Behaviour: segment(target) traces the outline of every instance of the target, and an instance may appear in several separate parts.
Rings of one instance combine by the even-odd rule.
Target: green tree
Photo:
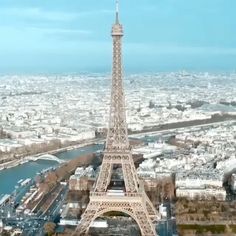
[[[46,224],[45,222],[44,229],[45,233],[49,236],[53,235],[55,231],[56,225],[55,223],[51,222],[47,222]]]
[[[228,225],[226,225],[225,228],[224,235],[231,236],[232,235],[233,236],[234,235],[230,226]]]
[[[11,233],[5,230],[3,230],[1,234],[1,236],[11,236]]]

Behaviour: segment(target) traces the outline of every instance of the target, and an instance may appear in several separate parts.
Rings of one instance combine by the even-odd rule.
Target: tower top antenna
[[[119,0],[116,0],[116,22],[118,25],[119,21]]]

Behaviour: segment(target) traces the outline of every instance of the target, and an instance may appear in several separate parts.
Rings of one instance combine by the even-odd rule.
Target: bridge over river
[[[57,157],[53,155],[49,154],[43,154],[45,155],[35,156],[30,156],[26,158],[26,160],[33,161],[41,160],[45,160],[54,161],[60,163],[60,164],[65,162],[65,160],[60,159]]]

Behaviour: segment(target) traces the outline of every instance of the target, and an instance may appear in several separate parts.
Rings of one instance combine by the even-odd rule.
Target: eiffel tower
[[[95,219],[108,212],[121,212],[126,214],[133,218],[138,225],[143,236],[156,236],[155,225],[158,219],[157,213],[151,202],[147,196],[141,183],[137,175],[128,138],[128,135],[126,119],[125,102],[122,77],[122,58],[121,54],[122,44],[123,28],[119,21],[119,9],[118,0],[116,0],[116,21],[112,28],[113,46],[113,60],[112,83],[111,99],[109,125],[103,160],[98,178],[94,190],[90,194],[90,201],[86,209],[81,218],[81,220],[73,235],[88,235],[89,228]],[[115,190],[112,186],[113,173],[117,170],[117,166],[121,166],[123,177],[124,187],[119,190]]]

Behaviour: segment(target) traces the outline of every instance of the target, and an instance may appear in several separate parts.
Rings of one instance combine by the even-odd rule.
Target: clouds
[[[234,11],[236,4],[236,0],[199,0],[195,1],[177,0],[130,0],[121,2],[121,21],[124,25],[124,49],[126,66],[131,66],[144,69],[151,65],[157,68],[163,67],[168,68],[187,67],[190,60],[192,67],[206,66],[218,67],[220,63],[229,69],[236,60],[236,36],[235,32],[236,24]],[[10,68],[14,63],[16,67],[32,64],[35,69],[39,64],[56,69],[56,61],[60,60],[59,68],[63,70],[63,59],[65,67],[72,65],[79,70],[80,66],[97,68],[99,64],[110,69],[111,51],[112,47],[110,34],[111,26],[114,21],[115,0],[68,0],[52,0],[48,1],[36,0],[0,0],[0,34],[0,53],[6,57],[0,57],[0,71],[2,63],[8,64]],[[46,63],[41,63],[37,58],[43,58]]]
[[[78,36],[81,37],[86,37],[92,35],[93,32],[89,30],[81,29],[73,29],[65,28],[47,27],[27,27],[25,33],[26,31],[29,33],[37,33],[43,36],[47,37],[47,36],[51,37],[51,36],[55,37],[59,37],[63,36],[62,39],[66,39],[66,37],[71,38],[76,38],[76,40]]]
[[[153,55],[153,54],[157,56],[160,55],[186,55],[184,56],[192,55],[190,56],[199,55],[213,55],[217,56],[218,55],[222,56],[227,55],[232,56],[236,56],[236,47],[226,47],[204,46],[191,46],[187,45],[167,44],[169,43],[163,44],[157,44],[153,43],[149,44],[139,43],[127,43],[125,46],[126,49],[134,54],[145,55]]]
[[[6,43],[7,41],[11,42],[12,38],[17,39],[21,41],[22,37],[27,41],[31,39],[32,43],[36,39],[42,39],[51,41],[56,40],[86,40],[93,34],[93,29],[89,28],[84,23],[90,18],[99,17],[108,15],[113,13],[113,11],[106,9],[93,10],[75,11],[69,10],[65,11],[52,9],[51,10],[40,7],[14,7],[6,7],[0,8],[0,14],[2,19],[0,22],[0,30],[4,36],[4,38],[0,39],[0,43]],[[1,44],[0,47],[1,50]]]
[[[1,17],[6,19],[6,18],[10,19],[15,18],[15,20],[36,20],[56,22],[56,21],[61,22],[66,22],[78,20],[80,18],[87,18],[95,15],[97,16],[102,15],[113,14],[113,11],[109,10],[110,9],[105,9],[86,11],[78,11],[80,12],[72,11],[60,11],[52,10],[50,11],[42,8],[36,7],[6,7],[4,8],[0,8],[0,13]]]
[[[10,7],[6,8],[2,8],[1,7],[0,12],[3,17],[10,18],[14,18],[18,20],[34,20],[53,21],[71,21],[75,19],[76,19],[77,15],[76,14],[63,12],[57,11],[50,11],[44,10],[40,8],[32,7],[27,7],[25,8],[21,7],[15,8],[17,7]]]
[[[27,30],[32,29],[32,31],[37,31],[46,33],[67,34],[89,34],[92,32],[86,27],[86,23],[82,25],[82,23],[87,21],[91,18],[110,15],[114,12],[108,9],[89,10],[78,10],[80,11],[72,10],[57,10],[53,9],[49,10],[42,7],[12,7],[0,7],[0,14],[1,16],[0,27],[8,28],[12,30],[13,28]]]

